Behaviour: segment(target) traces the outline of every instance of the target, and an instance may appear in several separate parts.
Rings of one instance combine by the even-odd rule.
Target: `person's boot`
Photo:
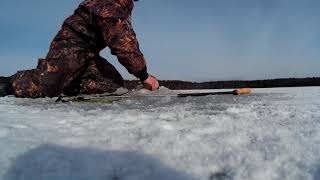
[[[10,83],[11,77],[0,77],[0,97],[3,97],[9,95],[13,95],[11,85]]]

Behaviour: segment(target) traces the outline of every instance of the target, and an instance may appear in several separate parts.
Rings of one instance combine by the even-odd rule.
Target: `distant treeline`
[[[251,88],[261,88],[284,87],[291,87],[314,86],[320,86],[320,77],[315,77],[311,78],[298,78],[276,79],[261,80],[243,81],[217,81],[203,82],[197,83],[199,82],[194,82],[174,80],[161,80],[160,83],[161,86],[164,86],[170,89],[176,90],[191,89],[225,89],[242,88],[246,87]],[[138,81],[132,80],[126,80],[125,83],[125,87],[129,89],[132,89],[136,87],[138,83]]]
[[[175,90],[182,89],[180,90],[187,89],[228,89],[248,87],[249,88],[261,88],[284,87],[291,87],[314,86],[320,86],[320,77],[315,77],[311,78],[298,78],[276,79],[263,80],[241,81],[221,81],[199,82],[194,82],[175,80],[160,80],[160,85]],[[125,80],[125,87],[129,89],[133,89],[137,86],[139,82],[135,80]],[[0,89],[2,84],[11,80],[7,77],[0,77]]]

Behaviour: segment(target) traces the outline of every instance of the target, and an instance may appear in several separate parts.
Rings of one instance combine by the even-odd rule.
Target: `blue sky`
[[[133,24],[139,40],[141,48],[147,60],[149,71],[161,79],[176,79],[198,81],[215,80],[285,78],[290,77],[301,77],[320,76],[320,1],[315,0],[186,0],[143,0],[136,3],[133,15]],[[0,75],[10,75],[21,69],[35,68],[38,59],[45,56],[52,39],[59,29],[64,19],[69,16],[81,1],[77,0],[31,0],[25,1],[15,0],[1,2],[0,21]],[[115,57],[111,56],[107,48],[101,54],[117,67],[125,78],[133,79],[117,61]]]

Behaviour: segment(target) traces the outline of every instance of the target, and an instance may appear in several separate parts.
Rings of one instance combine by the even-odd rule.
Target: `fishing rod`
[[[145,94],[126,96],[128,95],[122,96],[107,96],[109,97],[118,98],[122,98],[139,97],[168,97],[166,96],[173,97],[197,97],[213,95],[240,95],[251,94],[252,92],[253,91],[249,88],[239,88],[241,89],[236,89],[232,91],[213,92],[205,92],[191,93],[187,93],[169,94]]]
[[[202,96],[217,95],[229,95],[227,94],[236,95],[240,95],[251,94],[252,92],[253,91],[249,88],[239,88],[241,89],[237,89],[232,91],[214,92],[198,93],[183,93],[176,95],[179,97],[198,97]]]
[[[243,95],[252,93],[251,89],[247,88],[240,88],[242,89],[238,89],[231,91],[214,92],[196,93],[188,93],[168,94],[148,94],[128,95],[124,95],[128,93],[126,93],[122,95],[111,95],[113,94],[105,95],[96,95],[90,96],[92,95],[87,95],[72,97],[59,97],[56,102],[68,102],[72,101],[81,102],[112,102],[117,100],[133,98],[142,98],[163,97],[176,97],[180,98],[189,97],[197,97],[213,95]]]

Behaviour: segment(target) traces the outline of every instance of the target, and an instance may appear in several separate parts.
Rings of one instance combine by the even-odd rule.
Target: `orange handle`
[[[237,89],[233,91],[234,96],[235,95],[239,95],[250,94],[252,93],[252,90],[249,88],[239,88],[241,89]]]

